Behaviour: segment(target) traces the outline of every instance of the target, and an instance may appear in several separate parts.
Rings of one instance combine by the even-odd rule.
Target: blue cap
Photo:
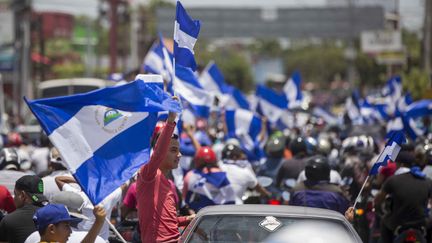
[[[38,230],[46,228],[49,224],[56,224],[62,222],[69,222],[73,224],[78,224],[83,219],[75,218],[71,217],[65,205],[61,204],[49,204],[37,210],[33,217],[33,220]]]

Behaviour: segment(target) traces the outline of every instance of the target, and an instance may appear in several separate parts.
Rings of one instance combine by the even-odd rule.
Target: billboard
[[[371,53],[392,52],[401,51],[403,48],[401,30],[381,30],[379,31],[366,31],[361,33],[361,50],[366,53]]]
[[[0,0],[0,47],[6,44],[10,44],[14,42],[14,16],[13,11],[9,8],[10,2],[4,0]]]
[[[301,8],[277,8],[273,9],[257,8],[187,8],[190,17],[201,20],[201,27],[200,38],[303,38],[307,37],[330,38],[348,38],[360,35],[361,32],[367,30],[379,30],[384,28],[384,11],[382,7],[376,6],[361,7]],[[157,29],[161,31],[164,36],[172,36],[175,12],[174,8],[163,7],[156,10],[157,22]]]

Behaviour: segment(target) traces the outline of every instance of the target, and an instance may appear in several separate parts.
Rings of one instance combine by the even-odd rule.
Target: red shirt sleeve
[[[166,123],[166,124],[161,133],[154,148],[153,153],[148,163],[141,167],[140,172],[138,176],[138,180],[151,181],[156,175],[156,173],[160,165],[165,158],[169,148],[170,139],[171,139],[176,123],[172,122],[173,123]]]

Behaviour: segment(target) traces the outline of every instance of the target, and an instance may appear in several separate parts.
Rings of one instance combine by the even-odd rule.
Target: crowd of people
[[[152,153],[149,161],[142,166],[133,178],[108,196],[98,205],[93,205],[66,168],[57,149],[51,145],[44,135],[33,141],[22,139],[19,134],[8,135],[0,154],[0,242],[107,242],[115,238],[110,231],[108,221],[112,221],[119,230],[125,222],[136,222],[128,240],[135,242],[177,242],[180,236],[181,229],[188,225],[202,207],[214,205],[254,203],[291,205],[322,208],[336,211],[344,215],[355,227],[365,242],[392,242],[396,230],[406,225],[422,227],[430,238],[432,227],[429,223],[429,200],[432,195],[432,137],[431,126],[425,136],[404,144],[396,160],[381,168],[378,174],[367,180],[356,208],[352,207],[369,173],[371,167],[385,144],[385,131],[383,127],[343,125],[333,126],[327,125],[320,119],[311,117],[305,126],[281,130],[268,127],[264,118],[260,139],[253,151],[245,147],[240,139],[228,138],[223,111],[218,111],[207,119],[196,119],[194,124],[184,123],[179,133],[175,131],[177,114],[170,112],[166,120],[158,122],[151,139]],[[367,203],[373,201],[372,207]]]

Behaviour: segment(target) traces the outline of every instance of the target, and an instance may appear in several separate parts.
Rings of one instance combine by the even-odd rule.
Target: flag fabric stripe
[[[149,161],[150,151],[150,139],[153,133],[153,129],[157,122],[156,113],[151,113],[148,118],[143,120],[116,136],[115,140],[111,140],[95,151],[93,156],[84,162],[76,171],[74,176],[84,188],[88,188],[86,192],[90,198],[94,198],[95,202],[101,201],[112,192],[112,188],[117,188],[123,184],[127,179],[131,178],[141,166]]]
[[[100,115],[99,113],[103,113],[106,108],[102,106],[85,106],[67,122],[55,130],[49,136],[52,141],[55,141],[55,146],[69,148],[62,155],[67,162],[68,160],[69,170],[73,173],[84,161],[93,156],[94,152],[113,138],[117,131],[110,128],[126,130],[143,120],[150,114],[147,112],[137,112],[133,113],[121,111],[117,111],[124,117],[127,118],[126,121],[118,119],[100,129],[102,125],[103,121],[98,121],[96,117]],[[74,136],[71,134],[77,134]]]

